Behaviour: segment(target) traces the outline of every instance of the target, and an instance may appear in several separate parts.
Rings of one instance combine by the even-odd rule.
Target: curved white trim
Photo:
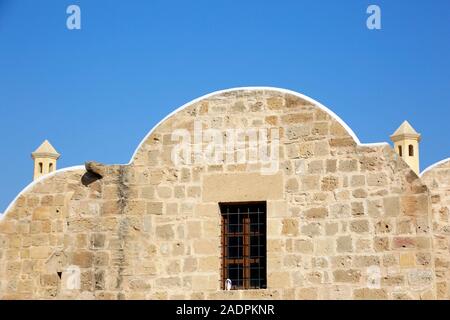
[[[128,164],[131,164],[134,160],[138,152],[142,147],[145,142],[156,129],[160,125],[169,118],[180,111],[196,103],[213,96],[231,92],[236,91],[252,90],[257,91],[267,90],[268,91],[276,91],[282,93],[294,95],[315,105],[321,109],[326,112],[342,125],[346,130],[349,134],[359,146],[375,146],[390,145],[386,142],[365,144],[361,143],[359,139],[351,128],[338,116],[332,111],[317,101],[307,96],[297,92],[291,90],[273,87],[238,87],[234,88],[216,91],[205,95],[195,99],[183,105],[172,112],[164,118],[151,129],[138,146]]]
[[[419,176],[421,177],[426,173],[436,167],[444,163],[449,162],[450,162],[450,158],[445,158],[447,159],[444,159],[431,165],[421,172]]]
[[[343,126],[349,134],[359,146],[376,147],[390,145],[386,142],[374,143],[361,143],[359,139],[354,132],[343,120],[327,107],[315,100],[305,95],[291,90],[273,87],[259,87],[239,87],[216,91],[202,96],[187,103],[178,108],[169,114],[154,126],[143,139],[135,150],[128,164],[129,166],[133,162],[138,152],[154,131],[165,121],[175,114],[184,109],[198,102],[216,95],[238,91],[275,91],[295,96],[307,101],[316,106],[327,113]],[[61,169],[46,175],[34,181],[22,190],[10,204],[2,215],[0,215],[0,221],[4,218],[20,196],[29,190],[35,185],[43,180],[59,173],[67,171],[85,169],[85,166],[75,166]]]
[[[6,216],[9,211],[13,206],[20,196],[30,190],[37,184],[59,173],[70,171],[80,170],[81,169],[85,169],[85,167],[83,166],[72,166],[74,167],[69,167],[60,169],[53,172],[45,175],[35,180],[25,187],[16,197],[9,205],[2,215],[0,215],[0,221]]]

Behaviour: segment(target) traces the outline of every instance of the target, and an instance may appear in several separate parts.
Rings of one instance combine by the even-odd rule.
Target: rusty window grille
[[[267,258],[266,249],[266,202],[252,202],[250,203],[224,203],[220,204],[222,227],[221,248],[222,246],[222,268],[221,277],[222,289],[226,289],[227,279],[231,280],[231,290],[248,289],[263,289],[267,288],[266,270],[266,262]]]

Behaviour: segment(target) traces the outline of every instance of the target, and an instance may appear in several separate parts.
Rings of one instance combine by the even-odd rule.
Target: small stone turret
[[[60,155],[50,143],[48,140],[45,140],[31,155],[34,162],[34,169],[33,180],[35,180],[42,176],[52,172],[56,170],[57,165],[57,161],[60,157]]]
[[[410,125],[408,121],[404,121],[400,127],[390,137],[394,144],[394,148],[397,153],[411,168],[418,176],[420,172],[419,153],[419,143],[421,139],[421,135]]]

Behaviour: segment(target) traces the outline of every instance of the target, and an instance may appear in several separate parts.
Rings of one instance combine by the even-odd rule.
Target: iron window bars
[[[221,248],[222,246],[222,266],[221,279],[222,289],[227,289],[227,281],[231,281],[231,289],[235,290],[242,289],[262,289],[267,288],[266,271],[266,202],[252,202],[250,203],[224,203],[220,204],[222,227]]]

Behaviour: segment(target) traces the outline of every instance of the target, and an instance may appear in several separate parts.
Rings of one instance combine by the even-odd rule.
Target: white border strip
[[[132,157],[127,165],[132,164],[139,151],[150,136],[162,123],[180,111],[198,102],[217,95],[238,91],[274,91],[293,95],[309,102],[327,113],[342,125],[353,139],[360,146],[375,147],[389,145],[387,142],[373,143],[361,143],[359,139],[354,132],[343,120],[327,107],[315,100],[307,96],[291,90],[273,87],[257,87],[240,87],[216,91],[197,98],[189,102],[178,108],[169,114],[154,126],[143,139],[135,150]],[[0,221],[4,218],[20,196],[32,188],[38,183],[59,173],[68,171],[85,169],[85,166],[75,166],[61,169],[46,175],[34,181],[24,188],[9,205],[5,211],[0,217]]]
[[[450,158],[447,158],[431,165],[424,170],[420,173],[419,177],[421,177],[426,173],[436,167],[447,162],[450,162]]]
[[[85,167],[83,166],[73,166],[71,167],[63,168],[55,171],[51,173],[45,175],[37,179],[32,182],[21,191],[16,197],[9,205],[3,214],[0,215],[0,221],[6,216],[8,212],[13,206],[20,196],[30,190],[36,185],[44,180],[63,172],[85,169]]]
[[[275,87],[238,87],[234,88],[216,91],[205,95],[191,101],[178,108],[172,112],[164,118],[157,124],[153,127],[141,142],[136,149],[133,155],[128,164],[132,163],[137,155],[138,152],[154,131],[164,122],[172,116],[182,110],[194,104],[213,96],[236,91],[276,91],[281,93],[290,94],[300,98],[307,101],[325,111],[343,126],[354,140],[359,146],[366,146],[371,147],[386,145],[390,144],[386,142],[374,143],[370,143],[366,144],[361,142],[354,132],[343,120],[327,107],[315,100],[307,96],[297,92],[288,89],[284,89]]]

